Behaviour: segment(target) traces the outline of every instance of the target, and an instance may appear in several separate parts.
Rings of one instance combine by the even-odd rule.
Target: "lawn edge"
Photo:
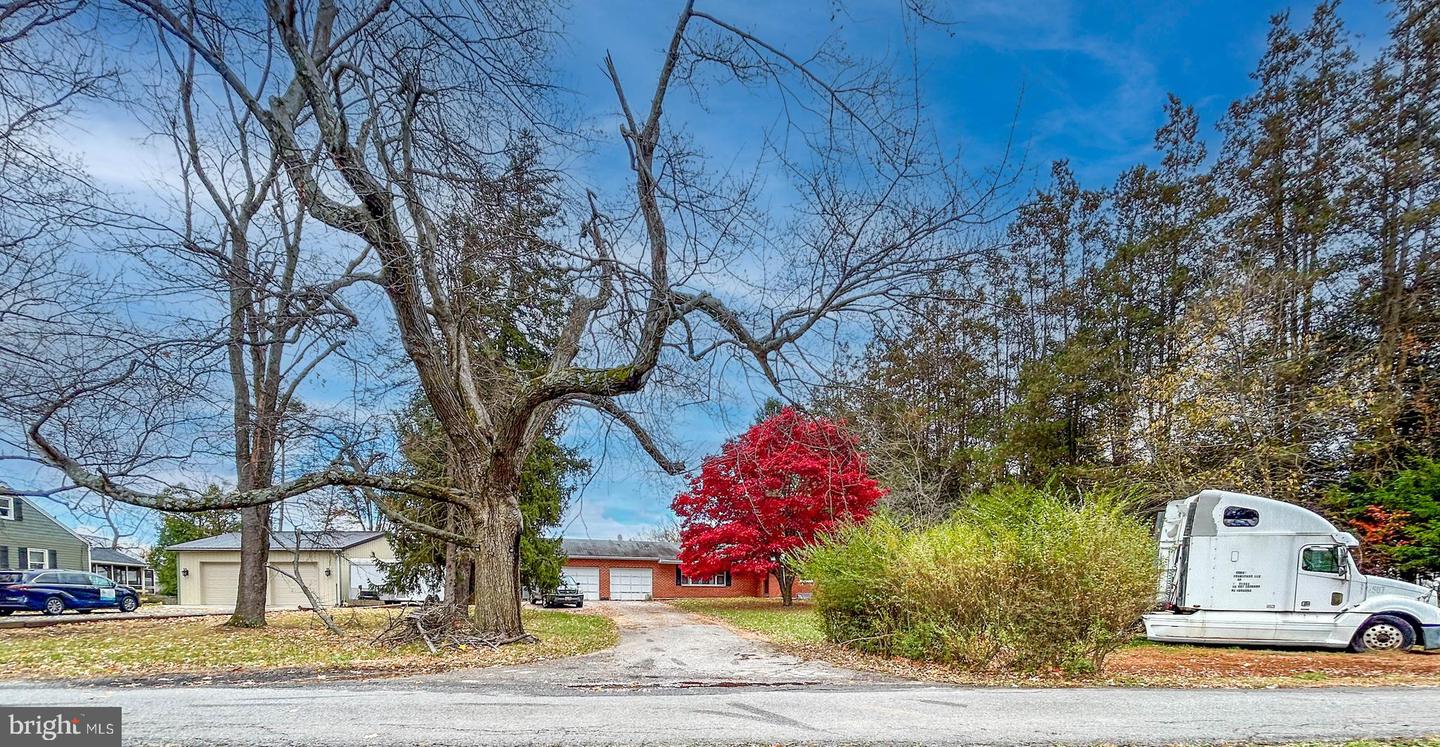
[[[808,661],[816,661],[849,670],[881,675],[898,680],[992,689],[1032,688],[1048,689],[1123,688],[1127,689],[1158,688],[1184,690],[1232,689],[1240,690],[1364,688],[1432,689],[1440,686],[1440,678],[1382,678],[1338,677],[1321,681],[1301,680],[1290,676],[1269,677],[1217,678],[1207,682],[1195,682],[1176,677],[1149,678],[1136,676],[1068,678],[1015,675],[978,675],[936,664],[851,650],[830,642],[800,643],[777,640],[762,632],[739,626],[729,620],[682,607],[665,600],[672,608],[725,628],[745,638],[763,643],[783,653]]]

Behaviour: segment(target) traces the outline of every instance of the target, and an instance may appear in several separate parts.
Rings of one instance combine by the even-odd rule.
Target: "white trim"
[[[726,572],[721,572],[709,577],[698,579],[693,579],[686,575],[682,571],[680,587],[701,587],[722,588],[726,586]]]
[[[50,569],[49,562],[49,549],[27,548],[27,556],[24,560],[24,570],[29,570]],[[40,553],[40,565],[34,566],[32,559],[35,553]]]
[[[621,560],[647,562],[653,562],[661,564],[677,565],[681,562],[676,559],[662,559],[654,557],[628,556],[600,556],[578,555],[567,555],[567,559],[580,560]]]
[[[10,495],[0,496],[0,502],[3,502],[4,507],[0,514],[0,519],[15,521],[15,504],[16,496]]]

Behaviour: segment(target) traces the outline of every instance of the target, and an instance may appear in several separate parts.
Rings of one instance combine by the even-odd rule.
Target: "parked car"
[[[49,615],[58,615],[68,609],[84,612],[102,608],[116,608],[124,612],[134,611],[140,604],[140,594],[133,588],[118,584],[102,575],[70,570],[39,569],[35,570],[0,572],[0,616],[9,615],[16,611],[39,611]]]
[[[562,577],[560,585],[550,592],[532,592],[532,603],[550,607],[572,605],[578,608],[584,607],[584,594],[575,581],[568,577]]]

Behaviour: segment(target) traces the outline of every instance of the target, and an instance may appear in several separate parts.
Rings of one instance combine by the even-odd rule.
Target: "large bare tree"
[[[257,506],[330,484],[396,490],[453,506],[451,524],[424,529],[453,543],[471,567],[476,625],[497,634],[519,634],[517,478],[526,455],[560,408],[586,407],[625,427],[666,472],[680,472],[684,465],[666,455],[630,396],[671,382],[688,365],[729,354],[778,384],[810,363],[802,340],[848,314],[885,314],[928,278],[970,260],[975,246],[967,228],[987,220],[999,180],[967,175],[931,136],[909,87],[886,67],[853,60],[834,47],[794,54],[689,3],[680,10],[652,86],[637,98],[607,59],[630,170],[628,193],[608,202],[593,195],[576,200],[580,240],[539,250],[530,236],[505,236],[507,205],[488,201],[481,189],[511,162],[520,130],[535,129],[548,139],[543,61],[550,8],[538,3],[479,3],[436,9],[425,3],[345,7],[334,1],[266,3],[264,22],[249,30],[251,57],[238,57],[225,47],[237,37],[203,31],[218,14],[212,8],[150,0],[125,1],[194,55],[264,129],[299,205],[320,223],[364,241],[379,267],[366,278],[383,292],[407,359],[450,447],[449,479],[439,485],[373,472],[358,460],[224,497],[227,506]],[[713,177],[694,142],[667,115],[667,104],[680,88],[701,95],[729,81],[767,92],[783,121],[758,159],[789,180],[795,203],[782,210],[766,209],[760,177]],[[559,278],[538,300],[560,306],[561,325],[493,324],[485,305],[521,277]],[[141,505],[195,505],[132,489],[90,471],[47,442],[42,424],[29,431],[39,451],[80,484]],[[283,61],[265,65],[266,74],[286,80],[275,95],[260,94],[255,62],[271,44]],[[508,355],[506,346],[517,338],[534,342],[534,355]]]

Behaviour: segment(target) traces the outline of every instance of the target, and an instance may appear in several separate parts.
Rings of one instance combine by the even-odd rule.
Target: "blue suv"
[[[134,611],[139,605],[139,594],[132,588],[118,584],[102,575],[76,571],[47,569],[21,571],[0,571],[0,617],[18,611],[40,611],[47,615],[59,615],[68,608],[83,612],[100,608],[116,608],[124,612]]]

